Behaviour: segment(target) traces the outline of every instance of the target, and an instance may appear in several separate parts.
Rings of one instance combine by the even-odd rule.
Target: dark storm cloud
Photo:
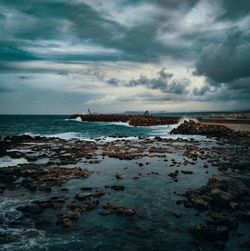
[[[250,38],[250,34],[245,34],[241,31],[229,30],[226,39],[221,43],[215,43],[211,44],[202,50],[198,61],[196,64],[197,74],[204,75],[216,83],[229,83],[236,80],[236,79],[250,77]]]
[[[182,32],[181,16],[185,15],[194,9],[198,3],[206,1],[191,0],[177,1],[172,0],[158,1],[111,1],[104,2],[96,0],[90,1],[74,1],[58,0],[54,1],[40,0],[35,1],[2,0],[0,4],[0,18],[1,26],[5,33],[3,39],[0,49],[1,60],[20,60],[41,59],[66,60],[70,61],[79,60],[111,60],[146,61],[151,62],[156,61],[163,56],[169,56],[179,58],[194,57],[197,51],[207,45],[207,31],[194,29],[187,32]],[[65,53],[59,55],[50,50],[47,54],[40,53],[43,46],[37,44],[42,40],[50,41],[59,40],[68,42],[68,45],[73,47],[79,44],[89,43],[103,46],[104,49],[112,48],[116,51],[107,55],[106,53],[92,54],[81,53],[72,55],[65,48]],[[232,15],[247,15],[247,9],[249,5],[246,1],[242,1],[236,4],[235,1],[224,0],[221,5],[224,9],[217,19],[229,20]],[[177,35],[176,41],[163,43],[157,37],[163,33],[169,34],[170,37],[174,34],[181,29],[181,33]],[[185,44],[182,40],[193,43],[188,50]],[[30,46],[34,50],[28,50]],[[211,1],[211,3],[216,3],[216,1]]]
[[[191,90],[186,88],[191,84],[191,80],[185,79],[176,79],[173,74],[161,69],[155,77],[149,77],[147,72],[141,72],[141,77],[133,79],[129,75],[125,87],[132,88],[138,86],[144,86],[152,92],[156,90],[162,92],[162,96],[155,97],[154,95],[142,96],[140,100],[148,101],[159,100],[182,100],[185,95],[194,100],[198,99],[207,100],[221,100],[225,95],[230,99],[241,100],[249,98],[250,62],[250,2],[246,0],[239,1],[231,0],[184,0],[180,1],[172,0],[109,0],[105,1],[99,0],[39,0],[33,1],[11,0],[0,0],[0,82],[4,77],[5,83],[12,83],[14,73],[30,77],[15,79],[16,86],[9,88],[7,84],[0,92],[5,94],[8,89],[20,90],[18,80],[32,84],[34,75],[42,74],[50,79],[45,79],[40,75],[37,85],[42,85],[42,80],[47,84],[59,77],[59,81],[65,80],[72,89],[77,89],[82,78],[86,75],[92,75],[93,79],[103,83],[103,88],[100,84],[98,91],[107,87],[107,82],[114,89],[118,88],[124,84],[119,77],[120,71],[113,68],[120,62],[135,64],[147,64],[155,67],[160,67],[173,59],[173,70],[193,66],[194,74],[205,77],[205,86],[198,87]],[[94,65],[105,63],[109,68],[106,72]],[[82,71],[76,64],[90,64],[89,68],[85,65]],[[59,108],[61,100],[54,95]],[[107,72],[111,72],[110,76],[106,76]],[[79,81],[73,86],[75,80]],[[32,95],[36,92],[34,87]],[[62,88],[58,87],[58,93]],[[124,94],[124,100],[128,99]],[[16,98],[13,93],[12,99]]]
[[[228,19],[236,19],[238,18],[246,15],[249,14],[250,6],[250,1],[246,0],[239,1],[229,0],[224,0],[223,3],[225,11],[224,16],[223,14],[222,18]]]
[[[155,61],[159,56],[166,55],[170,55],[174,57],[180,57],[188,54],[183,48],[179,47],[178,50],[172,45],[170,46],[164,45],[156,39],[157,33],[161,23],[165,22],[168,18],[164,15],[164,11],[160,12],[160,8],[165,8],[169,11],[179,8],[186,8],[187,10],[193,6],[188,4],[189,1],[184,1],[183,4],[177,4],[176,1],[160,1],[155,3],[156,13],[149,12],[152,16],[149,22],[139,22],[135,19],[135,25],[125,26],[130,19],[125,19],[124,23],[119,23],[119,15],[117,19],[109,19],[107,13],[106,17],[101,10],[99,11],[86,1],[67,1],[63,0],[53,1],[39,0],[35,2],[12,0],[14,1],[1,1],[0,6],[1,17],[0,19],[1,25],[5,33],[4,38],[5,44],[3,42],[0,50],[1,60],[12,59],[19,60],[42,59],[65,60],[106,60],[110,61],[119,59],[131,61]],[[85,42],[101,45],[106,49],[111,48],[121,52],[126,52],[122,56],[118,53],[93,55],[82,53],[72,55],[65,50],[64,54],[59,56],[52,53],[44,55],[38,52],[42,47],[36,45],[42,40],[50,41],[57,40],[68,41],[70,46],[74,46]],[[132,7],[127,12],[129,16],[135,7],[142,6],[138,11],[138,15],[144,16],[143,6],[149,4],[153,6],[151,1],[121,1],[116,8],[125,8],[130,5]],[[117,10],[110,9],[110,15]],[[34,47],[32,51],[28,50],[30,46]],[[149,6],[146,11],[151,8]],[[37,53],[34,52],[37,48]],[[123,15],[120,19],[124,18]]]

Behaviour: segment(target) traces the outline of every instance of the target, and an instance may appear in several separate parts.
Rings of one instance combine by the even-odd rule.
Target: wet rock
[[[92,187],[84,187],[80,188],[82,191],[88,191],[92,190]]]
[[[223,191],[217,188],[213,188],[210,193],[213,199],[212,202],[219,206],[225,207],[229,207],[231,201],[232,201],[236,200],[235,196],[234,196],[231,194]]]
[[[36,217],[38,215],[43,213],[44,209],[41,207],[37,205],[28,205],[26,206],[21,206],[17,207],[17,210],[22,212],[25,215],[29,217]]]
[[[193,174],[193,171],[183,170],[180,171],[184,174]]]
[[[115,212],[112,210],[104,209],[100,212],[99,213],[99,214],[105,216],[113,214]]]
[[[131,208],[121,207],[119,207],[116,211],[117,214],[128,215],[126,216],[131,216],[135,215],[136,212],[135,209]]]
[[[186,160],[185,161],[184,159],[183,164],[185,167],[188,163],[188,161]]]
[[[157,172],[151,171],[151,174],[155,175],[159,175],[159,173]]]
[[[85,192],[82,192],[80,193],[75,196],[77,198],[75,199],[81,200],[85,200],[86,198],[91,196],[93,194]]]
[[[174,213],[172,213],[175,218],[182,218],[182,214],[173,212]]]
[[[119,179],[123,179],[124,178],[124,174],[120,172],[117,172],[116,174],[116,178]]]
[[[201,197],[195,197],[191,199],[192,203],[192,207],[197,208],[195,209],[201,210],[208,209],[209,207],[209,202],[204,199]]]
[[[220,189],[236,196],[240,196],[248,194],[250,194],[250,190],[248,186],[246,186],[246,184],[250,184],[250,177],[241,175],[234,175],[234,177],[227,175],[228,176],[224,175],[220,174],[221,175],[215,175],[211,178],[209,179],[209,183],[207,183],[213,187]]]
[[[81,208],[77,208],[75,209],[74,210],[63,213],[57,215],[58,221],[59,219],[58,224],[63,225],[61,226],[66,227],[68,228],[72,227],[73,221],[79,220],[80,216],[83,211]]]
[[[112,210],[117,214],[119,215],[123,215],[132,216],[136,214],[136,210],[133,208],[125,207],[121,206],[108,203],[104,205],[103,204],[103,209],[107,209]]]
[[[225,242],[221,241],[217,241],[213,243],[213,247],[218,250],[224,250],[226,247]]]
[[[90,210],[94,209],[99,205],[99,201],[93,198],[89,197],[87,200],[86,199],[82,205],[81,203],[81,207],[85,209],[86,210]]]
[[[190,230],[191,232],[197,239],[205,241],[223,241],[228,240],[229,236],[229,229],[225,226],[206,225],[202,224],[199,224]]]
[[[125,190],[125,186],[121,185],[113,185],[112,184],[111,189],[113,189],[117,191],[121,191]]]
[[[240,220],[248,222],[250,222],[250,211],[249,210],[247,211],[242,211],[237,214],[237,216]]]
[[[105,195],[106,193],[103,191],[96,191],[91,195],[94,197],[100,197]]]
[[[162,141],[162,138],[158,136],[156,136],[155,139],[156,140],[160,142]]]
[[[38,201],[33,201],[32,204],[34,204],[39,207],[43,209],[50,208],[59,209],[57,208],[62,208],[64,206],[65,202],[65,198],[63,197],[58,197],[57,196],[53,197],[49,198],[51,199],[39,201],[37,200]]]
[[[4,168],[1,169],[0,179],[0,183],[7,184],[8,186],[12,185],[18,189],[20,186],[32,191],[41,190],[45,191],[50,192],[52,186],[59,186],[71,179],[78,178],[87,178],[91,173],[88,169],[74,168],[52,167],[44,166],[38,166],[33,164],[29,164],[21,168],[16,167]]]
[[[229,215],[225,215],[217,213],[212,213],[211,215],[210,213],[206,221],[206,223],[209,225],[221,226],[225,226],[229,228],[230,229],[237,229],[238,225],[238,222],[236,218]]]
[[[43,186],[39,187],[39,190],[45,192],[50,193],[52,190],[52,188],[47,186]]]
[[[247,241],[243,241],[240,245],[240,248],[248,249],[249,251],[250,247],[250,240],[245,240]]]
[[[47,228],[51,226],[51,222],[44,219],[39,219],[35,222],[35,226],[38,228]]]
[[[176,172],[171,172],[167,175],[170,177],[171,177],[173,181],[177,182],[178,181],[178,177],[179,171],[177,170],[174,171]]]
[[[61,191],[66,192],[70,191],[69,190],[68,188],[62,188]]]
[[[90,159],[89,164],[98,164],[102,162],[99,160],[91,160]]]

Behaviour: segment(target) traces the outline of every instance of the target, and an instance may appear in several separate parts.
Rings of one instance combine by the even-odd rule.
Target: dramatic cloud
[[[169,93],[182,94],[186,92],[186,87],[189,83],[189,80],[185,79],[178,80],[174,79],[172,79],[173,75],[173,74],[165,72],[165,67],[158,72],[158,76],[156,78],[152,78],[150,79],[145,76],[140,76],[140,78],[135,80],[130,80],[128,84],[131,87],[141,85],[145,86],[150,89],[157,89],[162,91],[163,92]]]
[[[100,111],[153,110],[163,110],[167,107],[172,110],[231,109],[247,109],[250,96],[250,32],[250,3],[246,0],[239,1],[231,0],[167,0],[161,1],[139,0],[73,0],[56,0],[52,1],[44,0],[29,1],[11,0],[0,0],[0,113],[68,113],[86,110],[91,105]]]
[[[198,60],[196,64],[197,74],[205,75],[210,79],[217,83],[228,83],[236,80],[237,79],[250,77],[250,38],[250,33],[246,34],[240,31],[234,30],[229,30],[226,39],[221,43],[215,43],[211,44],[203,49]]]

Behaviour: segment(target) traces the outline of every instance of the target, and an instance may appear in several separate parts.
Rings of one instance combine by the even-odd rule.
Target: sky
[[[0,0],[0,114],[66,114],[87,112],[88,107],[93,112],[153,111],[176,112],[246,110],[250,110],[250,0],[244,0],[140,0]]]

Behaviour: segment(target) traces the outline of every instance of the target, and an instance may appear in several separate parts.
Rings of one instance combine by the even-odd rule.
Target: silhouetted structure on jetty
[[[71,119],[75,119],[79,117],[80,117],[82,121],[97,122],[127,122],[130,124],[128,125],[137,126],[145,126],[164,125],[175,124],[178,122],[179,118],[164,117],[160,117],[149,115],[148,112],[143,115],[138,115],[118,114],[74,114],[70,116]]]

